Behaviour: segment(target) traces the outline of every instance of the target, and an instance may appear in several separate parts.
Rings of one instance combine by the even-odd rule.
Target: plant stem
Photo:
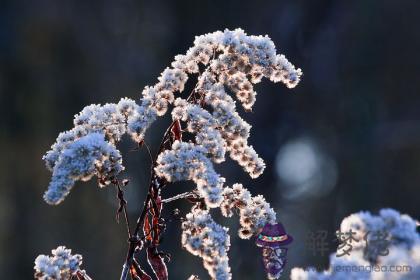
[[[157,176],[154,170],[158,156],[162,152],[167,148],[166,145],[171,135],[171,131],[175,124],[176,124],[177,120],[173,120],[165,132],[163,136],[157,153],[151,164],[150,182],[147,196],[145,201],[140,215],[136,222],[136,226],[133,233],[131,234],[129,229],[129,245],[125,262],[122,271],[121,275],[120,280],[127,280],[128,272],[130,268],[134,258],[134,254],[137,246],[142,243],[145,237],[139,238],[139,232],[142,228],[147,214],[150,208],[149,205],[152,201],[155,206],[156,204],[154,200],[159,196],[159,191],[166,185],[166,181],[165,181]],[[188,103],[194,99],[193,103],[197,101],[195,97],[198,80],[196,84],[190,93],[187,99]],[[148,146],[145,147],[148,149],[149,155],[150,156],[152,155]],[[160,217],[160,211],[155,211],[156,215],[157,213]],[[124,204],[124,213],[126,213],[125,206]],[[128,217],[127,219],[127,226],[128,224]]]
[[[128,215],[126,204],[127,204],[126,200],[124,198],[124,193],[118,181],[117,182],[117,197],[119,200],[119,208],[117,214],[117,219],[119,214],[122,211],[124,215],[125,222],[127,230],[128,237],[130,238],[132,237]]]
[[[172,197],[168,198],[162,200],[162,203],[167,203],[178,200],[179,199],[187,198],[187,197],[195,195],[191,192],[185,192],[180,194],[179,194]]]

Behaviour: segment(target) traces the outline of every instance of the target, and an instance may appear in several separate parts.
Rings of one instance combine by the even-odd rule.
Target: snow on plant
[[[76,181],[85,181],[97,176],[100,187],[115,184],[120,205],[118,213],[124,213],[130,243],[120,279],[126,279],[129,273],[133,279],[152,279],[141,268],[134,256],[136,250],[146,249],[148,259],[157,279],[168,279],[168,274],[164,260],[164,253],[158,251],[159,241],[166,225],[161,215],[164,204],[179,198],[184,198],[193,203],[193,207],[183,223],[182,243],[188,251],[203,258],[204,264],[213,279],[232,279],[228,262],[229,237],[226,229],[215,223],[210,217],[210,208],[221,208],[223,215],[230,217],[234,208],[238,210],[242,227],[239,234],[241,238],[249,238],[257,234],[266,223],[275,223],[275,213],[262,196],[252,196],[241,184],[235,184],[232,188],[224,187],[225,179],[215,171],[213,164],[223,162],[227,153],[253,178],[260,176],[265,168],[265,163],[248,142],[251,126],[237,112],[236,101],[230,96],[231,92],[246,111],[251,111],[256,99],[255,85],[265,77],[276,83],[281,82],[291,89],[299,83],[302,72],[294,67],[283,55],[277,54],[274,44],[268,36],[250,36],[240,29],[215,32],[196,37],[193,46],[183,55],[177,55],[171,65],[163,71],[155,85],[145,87],[138,102],[124,97],[117,104],[92,105],[85,107],[79,114],[75,115],[73,128],[60,134],[55,142],[43,158],[48,169],[52,171],[52,179],[44,197],[47,203],[55,205],[61,203],[72,189]],[[129,226],[123,189],[129,182],[120,175],[124,169],[120,152],[116,147],[123,135],[128,134],[134,142],[149,149],[145,139],[146,131],[156,119],[164,115],[171,108],[172,122],[164,134],[156,156],[152,160],[151,177],[146,200],[133,231]],[[190,179],[198,186],[190,192],[170,198],[162,199],[162,192],[168,183]],[[183,94],[187,80],[196,76],[196,83],[190,94]]]
[[[361,279],[372,279],[376,280],[395,279],[420,279],[420,237],[416,230],[416,221],[409,216],[400,213],[392,209],[381,209],[378,215],[373,215],[368,212],[361,212],[348,216],[341,222],[340,232],[354,232],[354,238],[361,241],[367,236],[368,247],[365,242],[352,243],[352,249],[349,255],[345,254],[341,257],[342,249],[338,248],[337,253],[330,256],[330,268],[326,271],[322,272],[318,272],[313,269],[294,268],[291,272],[291,280],[312,280]],[[386,237],[387,248],[383,248],[383,243],[375,242],[371,233],[384,233]],[[395,270],[398,267],[401,271]],[[390,270],[393,266],[394,271]]]

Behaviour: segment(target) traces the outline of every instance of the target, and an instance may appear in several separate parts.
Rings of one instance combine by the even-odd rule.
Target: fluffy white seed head
[[[35,272],[35,278],[41,280],[62,280],[69,279],[79,270],[82,263],[82,256],[78,254],[72,255],[71,253],[71,249],[68,249],[64,246],[60,246],[53,250],[52,251],[52,256],[40,255],[35,259],[35,264],[34,268]]]
[[[215,83],[215,77],[210,73],[204,73],[200,80],[199,87],[206,93],[205,102],[212,107],[213,111],[212,115],[216,122],[222,137],[226,142],[226,150],[229,151],[231,158],[234,160],[247,171],[252,178],[257,178],[262,174],[265,168],[265,164],[252,147],[248,145],[248,139],[251,127],[251,126],[242,119],[236,111],[236,106],[234,101],[226,92],[223,85],[219,83]]]
[[[157,175],[164,178],[169,182],[173,182],[185,180],[191,180],[195,182],[199,193],[205,200],[206,204],[210,207],[218,207],[222,199],[223,182],[226,180],[217,173],[216,173],[210,160],[206,155],[209,152],[202,146],[190,143],[175,141],[172,146],[172,150],[167,150],[161,153],[158,157],[155,169]]]
[[[191,212],[187,215],[185,220],[182,224],[182,246],[192,254],[201,257],[204,265],[212,279],[219,280],[227,280],[232,278],[230,271],[228,253],[230,246],[230,238],[228,234],[228,228],[223,227],[214,221],[208,211],[202,210],[198,208],[193,208]]]
[[[57,204],[64,200],[74,185],[75,181],[81,180],[84,181],[89,180],[92,176],[96,175],[103,184],[109,184],[111,179],[113,178],[123,170],[122,161],[120,153],[113,144],[106,141],[104,134],[95,132],[82,137],[69,144],[61,151],[53,168],[52,178],[48,188],[44,195],[45,201],[50,204]]]
[[[249,191],[240,184],[234,184],[231,188],[229,187],[224,188],[223,193],[223,199],[220,207],[222,214],[226,217],[232,217],[234,210],[238,210],[239,214],[241,228],[239,230],[239,236],[243,239],[248,239],[257,234],[267,223],[274,224],[276,220],[276,214],[275,212],[261,195],[252,196]]]
[[[217,123],[210,112],[197,105],[188,103],[178,97],[175,101],[175,106],[172,112],[173,120],[180,120],[187,123],[188,132],[196,134],[196,144],[205,148],[213,161],[219,163],[225,160],[226,143],[218,129]]]

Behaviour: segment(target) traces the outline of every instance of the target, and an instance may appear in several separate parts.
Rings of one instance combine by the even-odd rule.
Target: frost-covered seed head
[[[217,224],[211,217],[208,211],[202,210],[194,207],[191,212],[187,215],[185,220],[182,224],[182,246],[192,254],[201,257],[204,265],[212,279],[219,280],[228,280],[232,278],[230,271],[228,253],[230,245],[230,238],[228,234],[228,229]]]
[[[213,165],[206,155],[208,151],[205,147],[191,143],[180,142],[178,140],[173,143],[171,150],[167,150],[161,153],[158,157],[155,169],[157,175],[164,178],[170,182],[174,182],[184,180],[192,180],[197,184],[197,188],[201,196],[205,198],[206,204],[210,207],[218,207],[221,201],[222,197],[221,195],[225,179],[215,172]]]
[[[121,155],[114,145],[106,141],[104,135],[100,133],[91,133],[78,139],[67,146],[60,154],[54,166],[52,178],[48,188],[44,195],[45,201],[50,204],[57,204],[64,200],[72,188],[75,182],[79,180],[85,181],[96,175],[104,184],[108,184],[112,178],[113,178],[123,170]]]
[[[276,213],[265,200],[261,195],[251,196],[250,192],[240,184],[234,184],[232,188],[228,187],[224,188],[222,195],[223,195],[223,199],[220,208],[223,215],[227,217],[231,217],[235,209],[239,210],[240,222],[241,227],[239,230],[239,236],[243,239],[248,239],[257,234],[264,225],[268,223],[273,224],[276,220]]]
[[[68,249],[64,246],[60,246],[53,250],[52,251],[52,256],[40,255],[35,259],[35,278],[42,280],[63,280],[70,279],[79,269],[82,263],[82,256],[78,254],[72,255],[71,253],[71,249]]]

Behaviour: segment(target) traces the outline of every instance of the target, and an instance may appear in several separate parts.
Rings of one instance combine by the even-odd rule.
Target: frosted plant
[[[161,217],[164,204],[179,198],[185,198],[195,205],[183,224],[183,243],[188,251],[203,258],[205,266],[213,279],[231,279],[227,255],[229,238],[225,229],[212,221],[209,210],[220,207],[224,216],[230,217],[234,209],[238,210],[241,227],[239,234],[241,238],[250,238],[259,233],[265,224],[276,224],[276,214],[262,196],[252,196],[241,184],[235,184],[232,188],[224,187],[225,179],[215,171],[214,164],[223,162],[227,153],[253,178],[260,176],[266,165],[248,141],[251,127],[238,113],[236,102],[229,94],[233,94],[246,111],[251,111],[256,99],[255,85],[265,78],[275,82],[281,82],[291,89],[299,83],[302,72],[294,67],[283,55],[277,54],[274,44],[268,36],[250,36],[240,29],[215,32],[196,37],[193,45],[184,55],[177,55],[171,65],[162,72],[156,84],[145,87],[139,100],[123,98],[116,104],[92,105],[85,107],[79,114],[75,115],[73,128],[60,134],[51,148],[43,158],[47,167],[52,173],[52,179],[44,197],[47,203],[56,205],[63,201],[77,181],[87,181],[96,175],[100,187],[112,184],[116,186],[119,203],[117,214],[124,213],[130,243],[120,278],[125,280],[129,273],[133,279],[153,279],[141,268],[133,253],[145,248],[149,263],[157,279],[168,279],[164,253],[157,251],[166,223]],[[156,156],[152,158],[151,177],[146,200],[133,231],[129,226],[124,189],[129,181],[120,177],[124,169],[121,154],[116,147],[124,135],[128,135],[139,147],[145,146],[150,151],[145,139],[147,130],[157,118],[164,115],[171,109],[172,122],[164,134]],[[162,199],[162,192],[168,183],[190,179],[197,186],[193,191],[170,198]],[[196,76],[196,82],[189,94],[184,94],[187,80]],[[190,241],[195,238],[205,239],[200,248],[192,247]],[[217,252],[217,260],[209,261],[207,252]]]
[[[212,279],[231,279],[230,267],[229,267],[227,254],[230,246],[230,238],[228,234],[228,229],[217,224],[211,217],[208,211],[193,208],[191,213],[187,214],[186,219],[182,224],[182,246],[192,254],[201,257],[203,260],[204,266],[208,271]]]
[[[294,268],[291,272],[291,280],[313,280],[326,279],[330,280],[347,279],[371,279],[375,280],[396,279],[420,279],[420,237],[416,230],[416,221],[407,215],[403,215],[392,209],[381,209],[378,215],[373,215],[368,212],[361,212],[348,216],[341,222],[340,232],[347,232],[351,231],[355,232],[354,238],[362,242],[367,235],[368,247],[365,242],[352,243],[353,247],[349,255],[345,254],[340,257],[342,249],[337,249],[337,254],[330,255],[330,267],[327,271],[321,272],[317,272],[313,269],[304,270],[300,268]],[[382,244],[374,241],[371,234],[375,232],[386,233],[387,248],[382,248]],[[401,271],[394,271],[398,268]],[[382,252],[384,249],[388,252]]]
[[[172,144],[172,149],[162,152],[157,159],[157,165],[155,169],[157,175],[166,179],[168,182],[186,180],[192,180],[196,183],[199,194],[205,199],[206,203],[209,207],[215,207],[219,206],[222,199],[222,186],[224,182],[224,179],[214,171],[212,163],[206,155],[208,151],[204,146],[190,143],[181,142],[177,140]]]
[[[213,161],[218,163],[225,161],[225,149],[226,143],[218,129],[218,125],[211,113],[197,105],[188,103],[183,99],[177,98],[174,105],[175,105],[172,114],[174,121],[180,120],[187,122],[187,130],[192,133],[196,132],[196,144],[205,147],[206,153],[210,154]]]
[[[375,236],[367,232],[373,233],[377,232],[384,233],[389,236],[390,245],[410,249],[416,244],[420,242],[420,238],[416,230],[416,223],[412,218],[407,215],[402,215],[398,212],[392,209],[382,209],[377,216],[373,215],[368,212],[361,212],[349,216],[342,221],[340,229],[343,232],[348,232],[350,229],[355,232],[355,238],[362,240],[367,235],[368,241]],[[375,263],[378,257],[378,253],[380,250],[374,246],[365,247],[363,242],[357,242],[358,246],[354,248],[360,252],[364,258],[372,263]]]
[[[116,149],[114,145],[106,141],[102,133],[94,132],[82,137],[69,144],[65,150],[63,150],[54,166],[53,171],[52,179],[48,189],[43,198],[49,203],[54,204],[59,204],[70,191],[76,180],[81,180],[85,181],[90,179],[93,175],[97,175],[101,182],[106,182],[125,168],[121,164],[121,157],[120,152]]]
[[[36,258],[35,263],[35,278],[42,280],[63,280],[70,279],[73,277],[78,277],[76,279],[83,279],[88,280],[90,279],[83,270],[79,270],[82,263],[82,256],[78,254],[72,255],[71,253],[71,249],[68,249],[64,246],[60,246],[52,250],[52,256],[40,255]]]
[[[233,214],[233,210],[238,209],[239,211],[240,221],[241,227],[239,231],[239,236],[244,239],[248,239],[253,236],[259,233],[259,231],[265,224],[269,223],[273,224],[276,220],[276,214],[274,211],[261,195],[252,197],[249,191],[240,184],[235,184],[231,187],[233,188],[227,187],[223,190],[223,199],[220,208],[224,217],[231,217]]]

